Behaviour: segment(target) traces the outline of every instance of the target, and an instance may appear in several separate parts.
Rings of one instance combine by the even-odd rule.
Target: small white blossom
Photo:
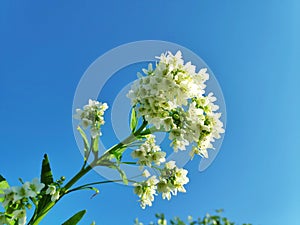
[[[34,192],[37,194],[41,192],[40,191],[45,187],[45,184],[41,183],[38,178],[34,178],[31,182],[30,184],[29,182],[29,188]]]
[[[21,186],[17,186],[11,187],[11,188],[14,193],[14,202],[15,202],[24,198],[32,197],[36,197],[37,194],[33,191],[30,188],[30,184],[31,183],[27,182],[25,183]]]
[[[148,170],[144,170],[142,174],[142,176],[147,178],[151,175]]]
[[[18,220],[18,225],[25,225],[26,223],[26,210],[22,209],[18,210],[13,211],[13,215],[12,220]]]
[[[3,191],[3,194],[0,195],[0,197],[4,197],[3,198],[2,206],[5,208],[10,205],[10,204],[14,202],[15,196],[15,192],[10,188],[6,189],[1,190]]]
[[[58,188],[54,185],[53,184],[49,185],[46,191],[46,195],[47,194],[51,195],[51,201],[54,202],[59,199],[60,195],[59,190],[56,189]]]

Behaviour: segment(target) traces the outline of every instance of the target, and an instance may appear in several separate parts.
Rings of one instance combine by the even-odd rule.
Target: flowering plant
[[[84,160],[83,165],[78,173],[66,183],[64,176],[54,182],[47,154],[44,156],[40,180],[36,177],[30,182],[21,181],[22,185],[10,187],[4,177],[0,176],[0,201],[5,211],[0,213],[0,224],[16,225],[23,225],[27,223],[26,212],[34,206],[34,212],[28,224],[37,225],[45,216],[53,206],[67,194],[84,189],[98,190],[95,186],[104,183],[121,181],[125,184],[132,183],[142,208],[151,206],[156,195],[161,194],[163,199],[170,199],[179,192],[186,192],[184,185],[189,182],[188,171],[177,166],[175,161],[166,161],[166,153],[155,142],[155,132],[164,132],[168,134],[171,142],[171,146],[174,151],[184,151],[189,144],[193,147],[190,153],[191,159],[196,155],[208,157],[207,149],[213,148],[213,143],[224,131],[222,122],[220,121],[221,113],[218,113],[218,106],[214,103],[216,99],[212,93],[205,94],[205,83],[209,78],[207,69],[203,68],[196,72],[196,67],[189,62],[185,64],[179,50],[174,56],[170,51],[160,56],[154,68],[150,63],[147,69],[143,69],[143,75],[138,72],[138,78],[133,84],[127,95],[131,100],[132,107],[130,119],[131,134],[124,140],[108,149],[103,154],[99,154],[99,140],[102,135],[101,128],[104,124],[104,114],[108,107],[106,103],[91,100],[81,109],[77,109],[74,118],[79,120],[78,131],[82,137],[84,153]],[[78,186],[74,184],[95,167],[107,167],[120,172],[120,180],[112,180],[90,183]],[[119,166],[123,164],[134,164],[139,166],[141,176],[145,179],[139,182],[134,178],[127,178],[125,171]],[[81,210],[63,224],[76,224],[86,212]],[[134,162],[124,162],[121,157],[130,150]],[[152,174],[148,171],[151,167]]]

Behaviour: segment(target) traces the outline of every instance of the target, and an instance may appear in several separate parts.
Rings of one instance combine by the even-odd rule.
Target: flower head
[[[177,192],[186,192],[184,185],[188,183],[189,182],[189,178],[187,176],[188,171],[184,169],[176,167],[175,161],[170,161],[166,163],[164,168],[162,169],[158,184],[157,185],[157,191],[162,194],[163,199],[167,198],[169,201],[171,197],[171,193],[173,195],[177,195]]]
[[[135,194],[137,194],[140,198],[140,204],[143,209],[148,205],[148,206],[152,206],[152,202],[154,201],[154,195],[156,195],[156,191],[157,187],[156,186],[158,182],[156,176],[152,176],[145,181],[137,183],[134,183],[135,188],[134,189]]]
[[[81,121],[81,124],[84,129],[86,129],[90,127],[91,134],[93,138],[95,138],[102,135],[100,131],[100,127],[104,124],[104,111],[108,109],[108,105],[105,103],[103,103],[89,99],[89,103],[82,108],[84,109],[76,109],[76,113],[73,117]]]
[[[213,148],[212,142],[216,139],[220,138],[220,134],[224,132],[220,119],[221,113],[216,113],[218,106],[213,103],[216,99],[211,92],[205,96],[205,82],[210,78],[205,67],[196,72],[196,67],[189,62],[185,63],[179,50],[174,56],[170,51],[158,57],[158,61],[155,68],[150,64],[147,69],[143,69],[144,75],[139,74],[139,78],[133,84],[127,95],[131,100],[131,104],[136,107],[139,116],[143,116],[148,123],[153,125],[158,129],[169,133],[169,138],[174,151],[181,150],[186,150],[186,145],[193,144],[198,150],[192,152],[192,156],[198,154],[205,157],[207,148]]]

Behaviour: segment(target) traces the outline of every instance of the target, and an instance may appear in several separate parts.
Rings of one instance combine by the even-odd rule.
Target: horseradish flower
[[[37,195],[36,192],[32,191],[29,186],[31,185],[29,184],[31,183],[27,182],[25,183],[21,186],[17,186],[10,188],[13,190],[14,194],[14,201],[12,202],[15,202],[22,199],[32,197],[34,198]]]
[[[3,194],[0,194],[0,197],[3,197],[2,206],[5,208],[14,202],[15,196],[15,192],[10,188],[6,189],[3,189]]]
[[[53,184],[49,185],[46,191],[46,195],[47,194],[51,195],[51,201],[54,202],[59,199],[60,195],[59,190],[56,189],[58,188],[54,185]]]
[[[26,210],[24,209],[19,209],[21,210],[17,210],[13,211],[12,215],[13,214],[12,220],[18,220],[18,225],[25,225],[26,223]]]
[[[86,129],[90,126],[91,135],[94,139],[95,138],[102,135],[100,131],[100,127],[105,123],[103,116],[104,116],[104,111],[108,109],[108,105],[105,103],[103,103],[89,99],[89,103],[82,108],[84,109],[76,109],[76,114],[73,116],[75,120],[76,119],[81,121],[81,124],[84,129]]]
[[[148,170],[144,170],[142,174],[142,176],[147,178],[151,175]]]
[[[26,188],[27,189],[31,191],[30,194],[33,195],[28,197],[34,197],[38,194],[39,194],[41,190],[45,187],[45,184],[41,183],[38,178],[34,178],[31,182],[26,182],[24,185]],[[34,193],[31,193],[32,192]]]

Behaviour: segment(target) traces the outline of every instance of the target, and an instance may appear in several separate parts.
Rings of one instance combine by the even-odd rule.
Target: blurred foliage
[[[217,209],[213,215],[211,215],[207,213],[204,217],[199,217],[197,220],[190,216],[189,215],[186,221],[184,221],[178,217],[174,217],[174,218],[169,220],[169,224],[164,214],[156,214],[157,222],[150,222],[149,225],[238,225],[238,224],[231,221],[227,218],[223,216],[222,215],[223,210],[219,209],[218,211]],[[146,225],[138,220],[137,218],[134,225]],[[252,225],[249,223],[244,223],[241,225]]]

